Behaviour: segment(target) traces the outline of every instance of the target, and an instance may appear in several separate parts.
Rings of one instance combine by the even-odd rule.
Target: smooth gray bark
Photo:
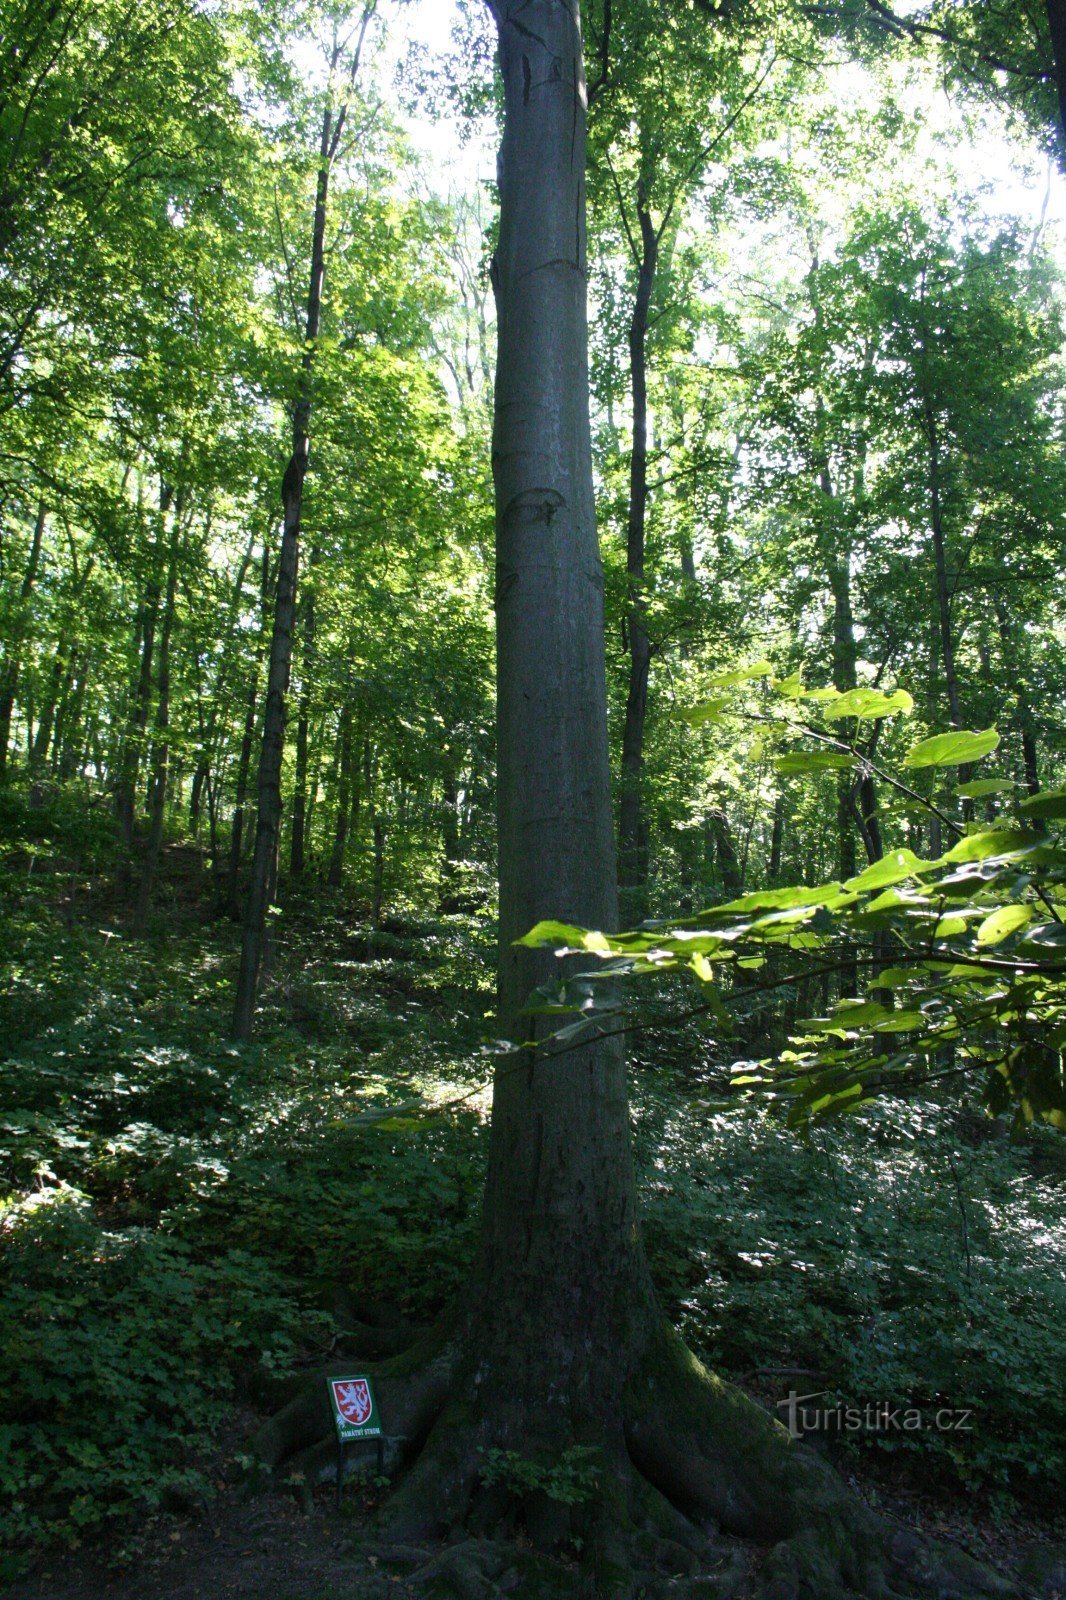
[[[555,955],[514,945],[540,919],[559,918],[599,929],[616,927],[617,907],[608,756],[602,572],[595,520],[588,404],[585,201],[585,91],[577,0],[513,0],[495,5],[506,110],[500,164],[501,232],[492,270],[499,320],[493,453],[497,534],[498,819],[500,876],[499,1025],[502,1036],[515,1042],[543,1038],[554,1019],[523,1014],[535,987],[561,975]],[[646,1282],[637,1236],[623,1058],[616,1041],[591,1043],[562,1057],[511,1053],[502,1057],[496,1070],[481,1276],[493,1322],[486,1386],[526,1436],[572,1435],[575,1394],[595,1413],[616,1378],[623,1317],[639,1318]]]

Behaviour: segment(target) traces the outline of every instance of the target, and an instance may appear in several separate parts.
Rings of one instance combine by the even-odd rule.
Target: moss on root
[[[419,1547],[445,1537],[450,1545],[425,1561],[427,1590],[484,1600],[511,1592],[580,1596],[582,1600],[654,1600],[656,1596],[750,1596],[755,1600],[1000,1600],[1018,1593],[1009,1583],[959,1552],[889,1529],[872,1515],[824,1460],[789,1437],[788,1431],[741,1391],[705,1370],[670,1326],[662,1324],[634,1360],[620,1368],[617,1414],[599,1432],[615,1442],[593,1491],[576,1504],[564,1504],[543,1488],[484,1482],[483,1449],[514,1446],[514,1436],[498,1438],[477,1392],[475,1373],[454,1327],[438,1330],[407,1352],[372,1368],[379,1404],[397,1438],[386,1462],[399,1479],[380,1516],[383,1537]],[[280,1414],[262,1427],[252,1447],[269,1469],[301,1478],[305,1497],[337,1469],[323,1373],[314,1373]],[[571,1444],[595,1441],[599,1431],[588,1417],[574,1418]],[[561,1448],[559,1440],[522,1440],[529,1454]],[[535,1567],[523,1576],[516,1533]]]

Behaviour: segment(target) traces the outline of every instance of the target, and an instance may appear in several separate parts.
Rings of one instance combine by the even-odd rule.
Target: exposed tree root
[[[406,1581],[464,1600],[490,1600],[529,1585],[515,1566],[517,1535],[527,1555],[551,1562],[562,1553],[554,1590],[592,1600],[596,1597],[752,1597],[756,1600],[970,1600],[1017,1595],[1017,1588],[963,1554],[882,1524],[857,1499],[833,1470],[740,1391],[707,1372],[665,1323],[618,1372],[617,1414],[595,1429],[575,1412],[567,1441],[515,1434],[512,1416],[505,1428],[483,1389],[484,1370],[470,1359],[470,1330],[447,1326],[373,1370],[376,1395],[390,1435],[385,1467],[398,1481],[381,1514],[382,1536],[412,1560],[442,1537],[449,1544],[416,1565]],[[253,1440],[253,1452],[266,1468],[298,1482],[308,1503],[314,1487],[335,1477],[337,1456],[323,1373],[315,1373]],[[600,1441],[602,1467],[593,1490],[569,1505],[542,1488],[484,1481],[484,1450],[497,1447],[550,1463],[568,1443]],[[540,1592],[552,1592],[542,1571]]]
[[[446,1327],[440,1327],[405,1353],[374,1367],[375,1390],[382,1412],[389,1420],[390,1470],[420,1447],[447,1400],[459,1353]],[[336,1448],[325,1380],[329,1371],[325,1368],[300,1377],[291,1400],[258,1430],[251,1442],[251,1454],[271,1473],[284,1465],[287,1477],[302,1474],[310,1489],[336,1475]]]

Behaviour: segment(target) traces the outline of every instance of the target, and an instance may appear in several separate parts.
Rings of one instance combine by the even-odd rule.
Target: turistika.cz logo
[[[972,1409],[941,1407],[933,1410],[880,1401],[868,1402],[863,1405],[846,1405],[842,1402],[821,1406],[814,1403],[828,1396],[829,1390],[800,1395],[790,1390],[788,1397],[778,1403],[778,1410],[786,1410],[789,1433],[793,1439],[800,1439],[810,1433],[833,1434],[867,1432],[877,1433],[958,1432],[973,1432]]]

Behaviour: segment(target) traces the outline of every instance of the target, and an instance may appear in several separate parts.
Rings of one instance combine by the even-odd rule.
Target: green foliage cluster
[[[516,1496],[525,1496],[539,1490],[553,1500],[569,1506],[578,1505],[592,1498],[602,1478],[603,1468],[603,1453],[595,1447],[573,1446],[565,1450],[553,1462],[543,1463],[524,1456],[519,1452],[494,1449],[483,1452],[480,1477],[485,1486],[501,1486]]]
[[[429,1320],[461,1285],[473,1253],[486,1147],[478,1097],[443,1117],[397,1115],[397,1105],[451,1102],[478,1089],[490,967],[484,929],[463,917],[380,932],[313,909],[286,917],[260,1045],[241,1051],[211,1042],[223,1036],[232,937],[187,919],[162,942],[112,937],[102,915],[66,928],[55,913],[80,823],[73,807],[10,813],[14,851],[3,880],[4,955],[0,1026],[6,1049],[0,1108],[3,1169],[0,1470],[5,1488],[4,1539],[23,1554],[38,1541],[73,1543],[162,1505],[184,1505],[210,1491],[209,1449],[236,1399],[295,1364],[323,1358],[361,1300],[393,1303],[414,1323]],[[802,1145],[756,1108],[725,1118],[692,1064],[693,1037],[677,1034],[667,1012],[636,1048],[650,1066],[636,1082],[637,1140],[653,1275],[691,1343],[718,1368],[743,1379],[764,1365],[818,1369],[841,1396],[973,1405],[975,1433],[907,1438],[917,1479],[938,1471],[983,1494],[1036,1491],[1057,1473],[1054,1196],[1046,1144],[979,1140],[931,1104],[877,1120],[873,1139],[841,1122]],[[587,1493],[594,1461],[535,1464],[535,1483],[508,1459],[487,1466],[518,1491],[541,1488],[561,1499]],[[39,855],[30,875],[25,849],[31,830]]]
[[[310,1330],[304,1308],[282,1288],[269,1260],[232,1248],[213,1257],[163,1229],[102,1224],[90,1196],[64,1182],[46,1181],[42,1172],[40,1189],[3,1205],[2,1310],[0,1317],[0,1402],[5,1420],[0,1432],[0,1541],[15,1555],[36,1544],[58,1542],[73,1545],[108,1522],[159,1508],[194,1503],[209,1487],[197,1461],[228,1412],[238,1375],[268,1357],[282,1367],[305,1345]]]
[[[872,773],[959,835],[954,845],[932,860],[907,849],[888,850],[851,878],[822,885],[758,889],[685,918],[645,923],[631,932],[609,934],[543,921],[519,942],[559,946],[559,954],[588,952],[605,962],[603,969],[546,989],[538,1008],[574,1019],[555,1036],[566,1044],[620,1012],[616,996],[598,1001],[596,979],[689,971],[705,996],[700,1007],[727,1036],[733,1031],[724,1000],[743,1003],[755,993],[799,988],[805,979],[863,975],[865,999],[842,991],[830,1015],[800,1021],[801,1035],[758,1070],[743,1062],[733,1075],[734,1087],[765,1086],[788,1102],[790,1125],[859,1110],[877,1097],[945,1077],[975,1077],[990,1116],[1013,1110],[1019,1125],[1038,1119],[1066,1128],[1066,843],[1060,829],[1066,814],[1066,790],[1038,791],[1017,802],[1013,816],[989,813],[982,822],[958,822],[883,768],[874,766],[845,728],[910,713],[914,702],[907,691],[805,689],[799,674],[772,683],[760,719],[791,738],[800,733],[819,745],[777,756],[777,766],[794,776],[853,768]],[[901,764],[905,772],[966,772],[954,793],[966,807],[979,798],[994,808],[1015,785],[1002,776],[970,779],[973,765],[999,747],[999,734],[992,730],[935,734],[911,746]],[[721,676],[719,686],[732,690],[772,674],[768,662]],[[722,716],[728,695],[682,713],[695,725]],[[799,720],[791,708],[802,699],[815,703],[823,725]]]
[[[145,946],[90,923],[68,930],[54,918],[59,853],[73,838],[29,814],[43,856],[27,878],[23,844],[4,877],[0,1018],[5,1057],[0,1084],[0,1480],[4,1488],[0,1541],[21,1552],[41,1541],[75,1542],[109,1523],[206,1493],[205,1451],[239,1394],[252,1396],[265,1379],[330,1350],[359,1300],[389,1303],[415,1323],[430,1319],[460,1284],[470,1259],[483,1171],[480,1121],[472,1112],[438,1119],[416,1131],[359,1125],[359,1114],[417,1092],[447,1098],[470,1089],[469,1055],[480,1033],[471,969],[485,966],[465,918],[421,929],[419,939],[338,927],[328,969],[314,921],[289,928],[263,1044],[242,1052],[222,1044],[233,936],[193,929]]]
[[[17,1547],[84,1536],[206,1487],[205,1454],[238,1394],[340,1342],[360,1299],[427,1321],[464,1282],[483,1173],[495,867],[491,655],[491,199],[430,197],[371,62],[387,7],[162,0],[0,0],[0,135],[0,841],[0,1162],[0,1537]],[[951,175],[973,128],[928,110],[936,77],[1055,149],[1052,45],[1039,4],[1021,22],[974,0],[907,7],[593,0],[585,12],[589,63],[593,431],[605,566],[613,750],[639,710],[639,927],[625,935],[546,922],[531,934],[597,966],[540,997],[568,1044],[624,1019],[612,987],[620,972],[642,977],[636,1118],[654,1275],[690,1342],[720,1368],[761,1383],[767,1367],[817,1370],[844,1400],[973,1407],[974,1433],[895,1438],[922,1473],[1000,1496],[1053,1486],[1063,1470],[1051,1128],[1066,1119],[1064,939],[1062,280],[1052,231],[993,214]],[[285,455],[304,382],[313,413],[282,782],[284,812],[272,958],[255,1049],[226,1046],[235,932],[252,836]],[[363,16],[371,25],[330,175],[321,335],[307,348],[304,308],[322,126],[336,128],[339,65]],[[437,101],[492,105],[486,8],[471,0],[451,72],[411,59]],[[595,1486],[596,1461],[580,1448],[551,1464],[493,1451],[485,1479],[576,1504]],[[637,355],[647,390],[647,482],[633,487]],[[954,1102],[972,1077],[992,1117],[969,1125]],[[727,1082],[763,1100],[722,1117]],[[767,1096],[808,1138],[800,1144],[767,1111]]]
[[[846,1434],[848,1448],[906,1452],[912,1482],[924,1487],[951,1482],[1006,1504],[1012,1495],[1037,1493],[1062,1477],[1066,1428],[1060,1377],[1064,1301],[1060,1195],[1062,1154],[1052,1130],[1033,1130],[1024,1146],[1011,1145],[1004,1131],[934,1099],[869,1112],[863,1132],[846,1121],[823,1126],[804,1143],[758,1108],[722,1113],[713,1090],[691,1100],[682,1102],[654,1090],[641,1107],[637,1148],[646,1187],[645,1228],[657,1282],[687,1341],[713,1368],[748,1379],[771,1406],[795,1392],[827,1391],[818,1405],[888,1403],[936,1411],[938,1406],[972,1409],[972,1431]]]

